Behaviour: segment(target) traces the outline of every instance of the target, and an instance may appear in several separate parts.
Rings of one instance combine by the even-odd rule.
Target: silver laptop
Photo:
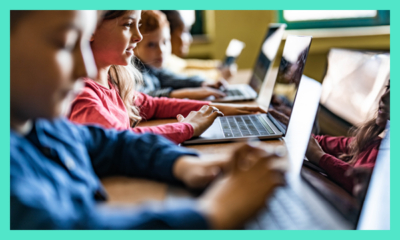
[[[363,183],[369,188],[364,201],[364,196],[353,197],[353,193],[347,192],[332,181],[316,172],[309,169],[305,172],[305,167],[302,168],[303,159],[306,151],[315,115],[317,111],[321,87],[314,86],[317,82],[313,84],[306,79],[302,79],[296,103],[303,103],[294,107],[292,116],[293,120],[289,126],[285,141],[289,151],[290,170],[286,176],[287,185],[276,190],[272,198],[266,200],[266,208],[254,219],[245,225],[246,229],[292,230],[333,229],[372,229],[383,230],[390,229],[390,130],[387,123],[385,136],[380,145],[379,152],[369,185],[367,181]],[[310,170],[315,174],[309,174]]]
[[[300,145],[298,153],[290,154],[291,169],[295,169],[287,175],[288,182],[287,186],[280,188],[276,190],[273,197],[266,202],[266,208],[252,221],[247,224],[246,229],[292,230],[328,230],[341,229],[378,230],[390,230],[390,138],[389,129],[380,145],[379,152],[370,182],[364,183],[368,189],[364,201],[364,196],[356,198],[352,196],[352,193],[344,194],[337,194],[340,187],[332,182],[330,189],[321,183],[320,179],[307,179],[303,173],[299,174],[301,164],[307,145],[302,143],[306,139],[301,134],[296,136],[297,145]],[[311,123],[302,126],[311,132]],[[310,107],[316,109],[314,105]],[[305,136],[308,138],[309,134]]]
[[[260,51],[258,58],[253,70],[252,76],[248,84],[240,84],[230,85],[225,91],[226,97],[218,99],[207,99],[216,102],[226,102],[241,101],[254,100],[259,93],[263,82],[266,77],[268,72],[271,67],[279,48],[286,26],[286,24],[270,24],[262,45]]]
[[[265,114],[242,115],[234,116],[218,117],[214,122],[201,136],[193,138],[184,142],[183,145],[204,143],[227,142],[234,140],[238,140],[256,137],[260,139],[271,139],[285,136],[287,125],[274,118],[270,113]],[[287,37],[273,91],[273,95],[274,101],[270,101],[275,104],[280,101],[280,106],[273,106],[278,111],[283,111],[288,115],[290,120],[291,113],[294,106],[296,96],[306,61],[312,38],[309,36],[292,36]]]

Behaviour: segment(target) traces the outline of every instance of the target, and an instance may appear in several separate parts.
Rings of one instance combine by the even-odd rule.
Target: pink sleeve
[[[353,178],[346,176],[345,174],[352,166],[345,162],[329,154],[324,154],[320,160],[319,162],[319,166],[325,170],[330,178],[336,182],[346,190],[350,193],[352,193],[353,185]]]
[[[189,100],[169,98],[161,97],[162,98],[154,97],[154,98],[143,93],[138,93],[135,103],[140,109],[140,113],[144,120],[170,118],[176,118],[176,115],[181,114],[185,117],[192,111],[198,111],[202,106],[211,104],[209,102],[203,101]]]
[[[85,91],[77,97],[72,104],[69,116],[69,119],[73,122],[81,124],[99,124],[106,128],[113,128],[119,130],[126,130],[126,126],[125,126],[118,120],[108,111],[103,107],[101,100],[96,97],[92,96],[89,92]]]
[[[194,131],[192,125],[188,123],[171,123],[173,124],[168,124],[156,126],[148,127],[136,127],[131,129],[136,133],[144,133],[146,132],[153,133],[161,135],[174,142],[178,144],[181,143],[186,140],[190,139],[193,135]]]
[[[351,142],[352,138],[346,137],[336,137],[321,135],[317,135],[313,137],[318,141],[318,142],[324,151],[324,152],[334,156],[337,157],[344,153],[348,153],[348,144]]]

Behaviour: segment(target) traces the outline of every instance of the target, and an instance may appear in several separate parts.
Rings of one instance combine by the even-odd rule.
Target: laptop
[[[269,139],[278,138],[285,136],[287,125],[275,118],[269,113],[265,114],[258,114],[218,117],[214,122],[204,133],[199,136],[188,140],[183,143],[185,145],[206,143],[227,142],[235,140],[244,140],[250,138]],[[290,121],[291,110],[294,106],[295,100],[311,43],[312,37],[308,36],[297,36],[291,35],[287,37],[273,91],[273,97],[281,99],[282,103],[278,110],[285,108]]]
[[[357,226],[357,229],[364,230],[390,230],[390,121],[388,121],[386,127],[386,134],[381,143],[378,155],[371,178],[369,186]]]
[[[318,107],[318,101],[307,101],[309,107],[298,110],[293,115],[297,126],[291,125],[288,130],[288,134],[285,138],[285,143],[290,145],[289,157],[291,169],[287,176],[287,186],[277,189],[272,197],[266,203],[266,208],[253,220],[246,225],[246,229],[291,230],[332,230],[337,229],[390,230],[390,134],[389,123],[386,127],[386,134],[380,145],[379,152],[370,182],[365,183],[368,189],[365,198],[358,199],[349,194],[340,193],[340,187],[332,182],[329,189],[317,178],[306,177],[302,169],[302,162],[306,149],[316,111]],[[304,127],[296,134],[293,127]],[[312,95],[319,96],[322,91],[314,91]],[[295,128],[296,131],[301,129]]]
[[[223,67],[228,67],[236,62],[237,57],[238,58],[242,51],[245,46],[245,43],[240,41],[236,39],[232,39],[229,44],[226,50],[225,58],[222,64]]]
[[[286,26],[286,24],[270,24],[262,45],[260,51],[257,61],[254,67],[253,72],[249,84],[240,84],[230,85],[225,91],[226,97],[218,99],[207,99],[215,102],[224,102],[243,101],[254,100],[259,93],[263,82],[266,77],[268,72],[271,67],[279,48]],[[231,58],[227,58],[227,62],[228,60]]]

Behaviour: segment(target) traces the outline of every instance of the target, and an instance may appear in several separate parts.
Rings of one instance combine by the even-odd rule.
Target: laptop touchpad
[[[213,139],[218,138],[224,138],[223,132],[220,125],[220,118],[218,117],[214,122],[199,138],[205,138],[209,139],[209,138]]]

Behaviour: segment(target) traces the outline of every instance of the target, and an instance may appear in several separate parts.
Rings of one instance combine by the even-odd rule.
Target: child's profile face
[[[134,49],[136,46],[142,39],[139,29],[139,24],[141,16],[141,10],[131,10],[133,11],[128,11],[123,15],[117,18],[108,20],[104,20],[96,30],[91,43],[92,49],[96,63],[99,68],[114,65],[121,65],[125,66],[130,63],[134,54]]]
[[[192,36],[190,33],[191,25],[187,24],[186,25],[182,19],[181,19],[180,23],[171,34],[172,49],[172,53],[179,57],[184,57],[188,55],[190,46],[192,42]]]
[[[89,39],[95,28],[97,17],[96,11],[32,11],[21,19],[11,32],[10,42],[11,88],[10,100],[12,117],[24,120],[39,118],[53,118],[60,115],[63,102],[72,91],[78,79],[83,77],[96,75],[96,69],[90,48]]]
[[[146,64],[156,68],[161,68],[165,64],[166,60],[171,54],[171,45],[169,28],[168,26],[160,28],[149,33],[144,34],[143,41],[140,43],[135,51],[136,55],[140,58],[140,60]]]

